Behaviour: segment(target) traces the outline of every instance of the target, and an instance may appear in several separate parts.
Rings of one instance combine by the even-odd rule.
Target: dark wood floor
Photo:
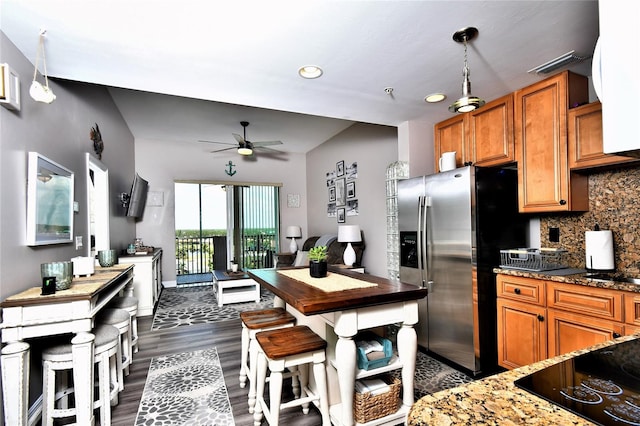
[[[138,318],[139,350],[134,356],[129,375],[125,379],[125,389],[120,395],[119,404],[112,409],[113,426],[134,426],[139,404],[143,391],[151,359],[161,355],[193,351],[216,347],[218,352],[235,420],[237,426],[253,426],[253,416],[247,411],[247,399],[248,387],[241,389],[238,383],[240,360],[240,334],[241,326],[240,319],[209,324],[183,326],[168,330],[150,331],[152,316]],[[313,406],[308,415],[303,415],[300,408],[293,408],[282,413],[281,424],[294,424],[302,426],[321,425],[320,413]],[[262,424],[268,424],[263,420]]]

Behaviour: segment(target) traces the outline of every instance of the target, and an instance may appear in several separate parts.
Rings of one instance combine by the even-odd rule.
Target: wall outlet
[[[75,242],[76,250],[77,250],[83,246],[83,240],[82,236],[76,236],[75,238]]]
[[[549,241],[552,242],[559,242],[560,239],[559,228],[555,227],[550,227],[549,230]]]

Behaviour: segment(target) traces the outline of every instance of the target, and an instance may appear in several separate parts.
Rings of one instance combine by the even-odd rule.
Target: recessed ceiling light
[[[302,66],[298,71],[299,75],[304,78],[309,79],[314,79],[320,77],[323,73],[322,69],[320,67],[312,65]]]
[[[440,102],[446,99],[446,95],[441,93],[435,93],[433,94],[428,95],[423,99],[428,103],[435,103]]]

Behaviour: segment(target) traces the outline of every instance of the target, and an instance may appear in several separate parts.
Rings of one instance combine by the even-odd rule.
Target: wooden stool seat
[[[263,331],[286,327],[291,327],[295,324],[296,320],[294,316],[282,308],[269,308],[265,309],[243,312],[239,313],[242,321],[241,348],[241,363],[239,377],[239,383],[241,388],[245,388],[247,379],[249,379],[248,408],[249,413],[253,413],[256,400],[256,386],[255,382],[256,372],[256,366],[258,351],[258,345],[255,339],[256,333]],[[300,393],[297,378],[294,377],[292,383],[294,395],[299,396]]]
[[[295,327],[262,332],[256,334],[256,338],[265,355],[270,359],[280,359],[294,355],[326,349],[327,342],[306,326],[295,326]]]
[[[279,326],[295,322],[295,317],[282,308],[270,308],[254,311],[241,312],[240,317],[244,325],[248,328],[253,330],[258,329],[265,329]]]
[[[326,341],[316,334],[308,326],[294,326],[256,333],[255,339],[259,346],[256,381],[257,387],[257,401],[254,414],[254,426],[260,426],[264,415],[270,425],[275,426],[279,424],[280,412],[285,409],[301,406],[304,414],[308,413],[310,403],[314,403],[319,407],[322,417],[322,426],[329,426],[330,422],[328,402],[328,393],[326,379]],[[301,393],[300,397],[290,401],[282,403],[282,389],[283,373],[287,368],[297,375],[300,385]],[[316,387],[315,391],[309,388],[309,365],[313,365],[313,370]],[[264,392],[267,379],[267,371],[270,371],[269,382],[269,404],[265,402]]]

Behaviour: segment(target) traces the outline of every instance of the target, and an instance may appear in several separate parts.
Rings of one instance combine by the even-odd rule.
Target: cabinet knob
[[[544,316],[540,314],[539,315],[538,313],[537,318],[540,322],[544,321]]]
[[[566,200],[560,200],[559,203],[561,205],[565,205],[567,204]]]
[[[616,338],[621,337],[621,334],[617,333],[618,332],[613,332],[613,337]]]
[[[514,293],[519,295],[521,292],[522,291],[518,288],[515,288],[514,291]]]

